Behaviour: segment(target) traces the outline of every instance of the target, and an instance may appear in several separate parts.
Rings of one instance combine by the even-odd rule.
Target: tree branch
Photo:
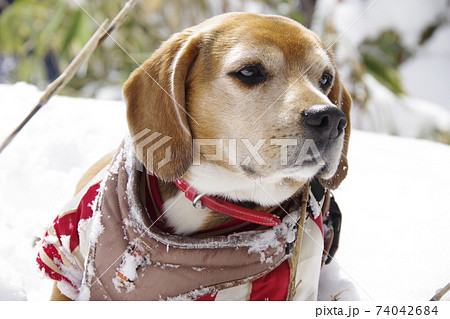
[[[31,119],[50,99],[54,95],[66,86],[66,85],[73,77],[79,69],[90,57],[97,48],[101,42],[105,40],[108,35],[121,25],[138,0],[129,0],[124,5],[120,11],[106,29],[108,19],[103,22],[77,55],[58,78],[48,85],[37,105],[21,123],[5,140],[0,147],[0,155],[4,150]]]
[[[450,283],[449,283],[443,288],[438,290],[438,292],[429,300],[432,301],[437,301],[441,300],[441,299],[444,295],[450,291]]]

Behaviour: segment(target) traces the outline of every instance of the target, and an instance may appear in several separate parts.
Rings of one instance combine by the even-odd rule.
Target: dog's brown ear
[[[185,30],[185,32],[175,34],[165,42],[161,46],[150,58],[134,71],[126,82],[123,91],[127,106],[127,120],[136,153],[148,171],[165,181],[172,181],[182,176],[192,163],[192,138],[188,122],[188,115],[185,105],[185,83],[188,72],[197,55],[201,36]]]
[[[326,180],[320,179],[320,183],[325,187],[331,189],[336,189],[345,178],[348,172],[348,168],[347,153],[351,130],[350,115],[352,100],[350,95],[344,86],[340,81],[337,74],[333,87],[328,95],[329,100],[343,111],[347,117],[348,123],[345,129],[344,142],[343,148],[340,160],[339,165],[335,174],[332,178]]]

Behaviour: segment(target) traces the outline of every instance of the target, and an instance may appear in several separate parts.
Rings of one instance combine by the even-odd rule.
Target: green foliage
[[[17,63],[12,75],[11,81],[25,81],[44,88],[52,79],[47,78],[48,65],[43,61],[51,54],[57,58],[56,70],[62,72],[104,20],[113,18],[119,11],[125,0],[111,0],[107,1],[97,0],[80,0],[76,2],[69,0],[15,0],[0,16],[0,56],[14,56]],[[216,0],[153,0],[151,1],[140,1],[120,28],[112,34],[113,39],[108,38],[96,51],[64,90],[66,94],[77,95],[80,89],[88,84],[99,87],[108,84],[121,85],[130,73],[150,56],[160,43],[173,33],[189,26],[194,25],[211,16],[223,12],[244,10],[249,3],[258,3],[272,11],[286,15],[304,24],[304,17],[299,11],[299,0],[255,0],[238,2],[227,0],[222,0],[218,8]],[[278,8],[284,6],[282,13]]]
[[[422,45],[427,41],[434,35],[435,31],[445,23],[445,19],[441,18],[434,23],[430,25],[423,31],[419,40],[419,44]]]
[[[76,14],[72,14],[74,10],[65,1],[51,0],[46,1],[24,0],[17,0],[0,15],[0,41],[1,45],[0,50],[2,54],[11,55],[15,56],[19,62],[15,71],[15,80],[24,80],[38,84],[45,81],[45,72],[43,64],[43,60],[50,51],[57,52],[64,56],[71,57],[76,49],[82,46],[85,41],[90,37],[89,32],[83,31],[90,27],[85,21],[76,21]],[[65,40],[74,29],[78,32],[71,39],[73,46],[65,45]],[[61,64],[68,62],[63,59]]]
[[[107,18],[112,19],[120,9],[124,1],[120,0],[103,1],[97,0],[80,2],[82,9],[74,2],[62,0],[17,0],[0,15],[0,54],[14,56],[17,62],[11,81],[26,81],[43,87],[51,80],[47,78],[44,59],[52,51],[57,57],[57,69],[61,72],[70,62],[81,49],[98,27],[98,23]],[[123,81],[126,77],[143,59],[136,62],[112,40],[108,39],[94,54],[89,61],[88,65],[71,82],[72,89],[78,90],[88,82],[116,82]],[[155,48],[160,41],[159,37],[150,30],[152,26],[145,21],[145,16],[138,11],[133,13],[132,19],[127,19],[121,29],[113,35],[118,43],[124,48],[131,51],[130,55],[139,57]]]
[[[364,41],[359,48],[360,53],[367,72],[371,74],[381,83],[387,87],[396,94],[404,93],[400,76],[398,72],[398,66],[406,60],[411,54],[406,48],[402,46],[400,36],[394,31],[389,30],[380,34],[378,38]]]

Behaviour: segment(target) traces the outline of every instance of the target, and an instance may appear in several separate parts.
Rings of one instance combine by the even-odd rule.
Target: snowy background
[[[367,100],[364,107],[355,107],[352,116],[354,130],[351,138],[349,154],[350,171],[347,178],[335,194],[343,214],[341,241],[335,261],[323,268],[320,289],[320,300],[327,300],[341,292],[340,300],[409,300],[422,301],[430,299],[436,291],[450,281],[449,227],[450,221],[450,146],[431,141],[437,132],[450,132],[450,87],[448,77],[450,66],[450,40],[449,9],[447,1],[395,0],[362,1],[357,0],[323,0],[318,2],[313,29],[321,35],[322,21],[333,20],[336,34],[346,34],[338,40],[336,56],[347,87],[357,97],[362,96]],[[103,155],[118,146],[126,131],[123,102],[119,101],[56,96],[44,107],[0,156],[0,296],[0,300],[48,300],[52,283],[43,279],[35,264],[36,252],[33,245],[67,200],[71,198],[76,183],[85,170]],[[357,85],[351,78],[353,61],[358,59],[358,47],[364,39],[380,33],[387,28],[396,30],[414,54],[398,68],[406,93],[394,94],[368,73],[364,73]],[[41,94],[35,87],[24,83],[0,84],[0,142],[14,129],[35,105]],[[419,34],[438,19],[445,20],[425,45],[418,45]]]

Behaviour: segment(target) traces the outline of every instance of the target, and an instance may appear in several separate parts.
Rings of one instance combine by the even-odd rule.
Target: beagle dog
[[[220,196],[234,202],[249,202],[264,206],[278,204],[293,196],[309,180],[317,176],[327,188],[336,188],[348,173],[346,156],[350,132],[349,117],[351,99],[341,82],[332,56],[314,33],[296,22],[280,16],[266,16],[244,13],[229,13],[210,19],[199,25],[174,35],[131,75],[124,87],[129,127],[132,137],[147,129],[172,138],[168,143],[172,150],[171,161],[160,167],[154,166],[166,159],[165,148],[156,149],[149,158],[145,149],[137,150],[140,159],[160,181],[168,209],[165,215],[166,222],[179,234],[188,235],[215,224],[224,222],[222,216],[206,210],[199,213],[186,198],[172,205],[177,191],[171,182],[182,177],[201,193]],[[299,156],[311,157],[303,151],[306,141],[313,141],[322,159],[311,158],[303,161]],[[203,139],[213,145],[200,146]],[[250,152],[258,147],[257,158]],[[291,141],[297,141],[296,145],[289,146]],[[198,164],[193,166],[194,156]]]
[[[230,222],[233,218],[206,207],[196,208],[173,181],[181,179],[194,188],[198,194],[220,198],[235,205],[262,211],[269,207],[280,205],[300,192],[305,184],[316,178],[326,189],[335,189],[346,176],[348,165],[346,157],[350,133],[350,116],[351,98],[342,84],[332,55],[315,34],[298,23],[286,17],[245,13],[228,13],[207,20],[172,36],[146,61],[134,71],[124,85],[123,91],[127,109],[127,119],[135,153],[149,174],[156,177],[164,211],[161,221],[172,234],[188,238],[207,230]],[[111,160],[109,155],[86,174],[77,186],[78,191]],[[51,299],[64,299],[56,285]],[[154,134],[144,144],[139,138],[145,133]]]

